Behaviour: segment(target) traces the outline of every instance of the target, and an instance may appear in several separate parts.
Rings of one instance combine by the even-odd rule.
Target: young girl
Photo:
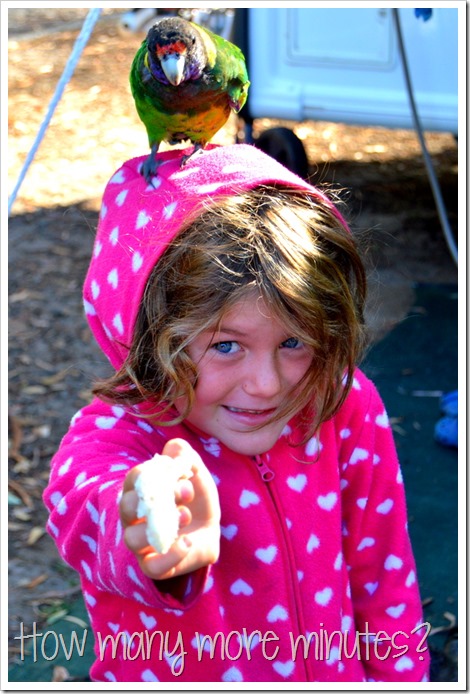
[[[109,379],[96,385],[94,402],[77,413],[53,460],[51,478],[44,497],[50,513],[48,527],[64,560],[79,572],[95,640],[96,660],[90,672],[94,681],[191,682],[423,681],[427,679],[428,661],[415,566],[407,532],[404,487],[385,409],[372,383],[355,367],[363,346],[364,269],[344,219],[326,196],[250,145],[210,147],[181,167],[181,150],[162,154],[157,176],[148,187],[140,172],[144,156],[127,162],[110,180],[104,195],[93,256],[85,284],[85,309],[92,331],[115,370]],[[147,519],[138,517],[136,483],[143,463],[157,455],[153,463],[164,489],[164,463],[188,461],[193,475],[177,482],[169,492],[179,511],[179,536],[167,552],[160,554],[147,542]]]

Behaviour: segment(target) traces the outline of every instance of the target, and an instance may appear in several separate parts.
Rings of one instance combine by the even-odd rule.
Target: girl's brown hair
[[[363,314],[366,286],[365,271],[353,237],[340,221],[329,204],[306,193],[269,186],[261,186],[233,196],[217,200],[186,226],[162,255],[149,278],[136,321],[133,340],[126,362],[115,375],[95,386],[94,393],[103,399],[131,405],[146,401],[155,403],[155,422],[161,424],[174,424],[183,420],[193,406],[197,381],[197,366],[189,357],[186,348],[197,335],[208,330],[216,331],[223,314],[249,291],[256,290],[291,335],[299,339],[313,351],[312,365],[290,399],[281,406],[274,419],[302,412],[306,439],[315,434],[322,422],[330,418],[342,404],[352,384],[353,371],[364,347],[364,327]],[[186,410],[179,415],[174,408],[175,400],[183,396],[186,400]]]

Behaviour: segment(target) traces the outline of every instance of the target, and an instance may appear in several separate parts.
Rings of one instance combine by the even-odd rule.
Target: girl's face
[[[198,370],[198,378],[195,390],[195,401],[186,422],[204,434],[216,438],[233,451],[250,456],[268,451],[277,441],[289,418],[269,422],[277,408],[285,402],[307,371],[312,361],[312,352],[296,336],[289,333],[267,307],[263,299],[254,293],[250,293],[231,308],[224,316],[217,330],[204,332],[194,339],[187,349]]]

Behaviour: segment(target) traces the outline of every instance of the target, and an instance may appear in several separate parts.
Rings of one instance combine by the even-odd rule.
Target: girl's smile
[[[247,455],[255,455],[267,451],[274,445],[288,421],[288,416],[276,421],[271,421],[277,410],[291,395],[307,371],[312,361],[312,352],[295,336],[290,335],[269,309],[263,299],[256,294],[251,293],[237,303],[224,315],[220,325],[215,330],[202,333],[189,344],[188,353],[198,368],[198,377],[195,389],[195,402],[186,422],[205,434],[214,437],[234,451]]]

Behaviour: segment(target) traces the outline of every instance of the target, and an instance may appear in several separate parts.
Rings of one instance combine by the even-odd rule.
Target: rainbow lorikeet
[[[173,144],[189,139],[195,145],[193,153],[202,148],[226,122],[232,110],[238,112],[246,101],[249,84],[244,55],[237,46],[204,28],[179,17],[169,17],[156,22],[151,28],[133,60],[130,75],[130,83],[138,114],[146,127],[151,152],[144,164],[142,172],[148,182],[157,171],[156,155],[161,142],[166,141]]]

